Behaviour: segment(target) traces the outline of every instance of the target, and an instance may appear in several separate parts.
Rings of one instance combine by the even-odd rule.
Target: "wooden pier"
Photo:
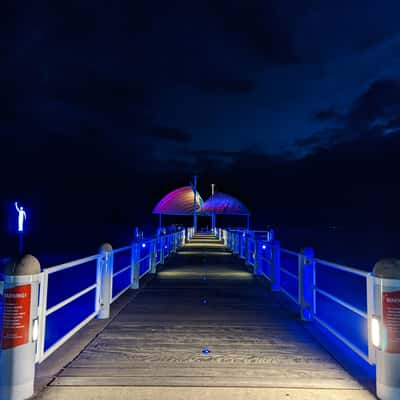
[[[266,282],[256,277],[216,239],[208,235],[197,235],[166,263],[138,294],[77,357],[62,370],[45,390],[36,396],[40,399],[150,399],[154,400],[229,399],[370,399],[374,397],[343,369],[309,334],[295,316],[282,305],[279,295],[270,291]]]

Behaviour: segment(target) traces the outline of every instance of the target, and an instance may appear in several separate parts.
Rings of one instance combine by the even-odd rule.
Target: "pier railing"
[[[155,273],[157,264],[163,264],[168,256],[173,253],[185,243],[185,231],[183,230],[149,239],[145,239],[132,242],[129,246],[113,249],[109,245],[97,254],[44,269],[39,275],[38,331],[36,346],[36,363],[41,363],[59,348],[77,332],[95,318],[107,318],[109,314],[109,306],[114,302],[130,288],[138,288],[140,279],[151,272]]]
[[[375,348],[372,344],[370,326],[369,322],[373,315],[373,278],[371,273],[317,258],[312,248],[305,248],[298,252],[280,247],[279,241],[274,240],[272,234],[267,231],[249,231],[244,230],[224,230],[222,234],[226,241],[227,247],[235,254],[244,260],[247,265],[253,268],[254,274],[264,276],[271,284],[272,290],[281,292],[298,307],[301,319],[305,321],[313,321],[327,331],[365,361],[371,364],[375,363]]]

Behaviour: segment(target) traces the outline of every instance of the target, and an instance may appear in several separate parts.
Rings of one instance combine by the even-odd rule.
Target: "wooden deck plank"
[[[250,388],[258,396],[257,388],[266,390],[271,396],[286,388],[293,398],[326,398],[327,389],[346,395],[348,399],[371,398],[350,375],[341,368],[310,336],[301,325],[279,302],[277,297],[248,272],[241,262],[229,254],[221,244],[207,242],[205,248],[200,240],[189,244],[177,255],[172,257],[156,277],[77,358],[56,377],[50,389],[59,390],[65,387],[66,393],[74,388],[89,393],[90,387],[131,387],[139,388],[147,394],[145,387],[169,389],[180,387],[179,395],[186,399],[199,398],[200,391],[222,388],[227,393],[233,388]],[[296,388],[308,397],[296,397]],[[206,356],[201,352],[206,347],[212,351]],[[197,387],[197,395],[192,394]]]

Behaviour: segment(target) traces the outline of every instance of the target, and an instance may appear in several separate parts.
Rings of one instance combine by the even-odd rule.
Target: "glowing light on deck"
[[[371,322],[371,336],[372,342],[375,347],[379,348],[381,344],[380,331],[380,323],[378,318],[376,317],[372,317]]]

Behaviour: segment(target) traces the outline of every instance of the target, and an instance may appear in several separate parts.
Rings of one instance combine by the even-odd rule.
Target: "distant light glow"
[[[166,245],[163,247],[166,249],[169,247]]]
[[[262,245],[262,250],[266,250],[266,245],[264,245],[266,244]]]
[[[145,248],[146,247],[146,243],[142,243],[142,248]]]
[[[380,322],[378,318],[376,317],[372,317],[371,322],[371,336],[372,342],[375,347],[379,348],[381,344],[380,331]]]
[[[19,207],[17,202],[14,203],[17,212],[18,214],[18,232],[24,232],[24,222],[26,221],[27,217],[26,213],[23,207],[21,206]]]

